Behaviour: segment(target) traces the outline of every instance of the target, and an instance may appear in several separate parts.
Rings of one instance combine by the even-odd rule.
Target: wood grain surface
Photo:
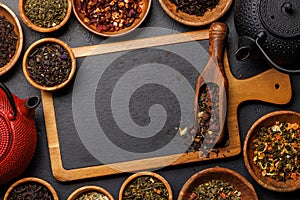
[[[215,135],[213,140],[216,145],[221,143],[225,137],[227,126],[225,125],[227,110],[227,101],[228,85],[228,81],[224,70],[223,61],[224,54],[227,38],[228,32],[228,28],[226,24],[219,22],[215,22],[210,26],[209,31],[209,59],[204,69],[198,77],[197,79],[195,95],[194,104],[194,130],[198,130],[198,118],[197,116],[199,111],[198,104],[199,106],[200,89],[204,86],[209,82],[216,84],[218,87],[218,102],[215,103],[218,105],[218,114],[217,121],[218,119],[219,128],[218,132],[214,133]]]
[[[180,155],[171,155],[116,163],[103,165],[69,169],[64,169],[61,153],[57,123],[55,116],[54,100],[51,92],[41,91],[42,100],[44,112],[44,117],[48,141],[48,145],[53,176],[61,182],[71,181],[96,177],[99,177],[127,172],[143,171],[162,167],[166,163],[171,163],[170,166],[217,159],[223,159],[241,154],[241,143],[239,131],[238,118],[237,114],[239,105],[243,102],[253,100],[258,100],[275,104],[285,104],[290,101],[292,94],[290,79],[288,75],[279,72],[273,69],[268,70],[251,78],[240,80],[236,79],[231,73],[226,50],[224,56],[224,66],[229,85],[228,108],[228,116],[226,122],[228,129],[229,138],[226,146],[218,149],[219,153],[211,153],[209,157],[203,156],[199,156],[201,152],[184,153]],[[130,41],[120,42],[112,44],[104,44],[104,46],[108,45],[112,48],[108,52],[113,52],[117,47],[124,46],[123,50],[132,49],[145,48],[148,44],[150,48],[155,44],[160,45],[159,41],[165,40],[174,42],[174,35],[157,37],[152,40],[151,38],[143,39],[136,43],[134,48],[130,45]],[[208,30],[201,30],[188,33],[184,33],[194,38],[201,36],[199,40],[208,39]],[[74,50],[76,56],[88,56],[90,52],[94,47],[79,47]],[[143,42],[145,41],[150,43],[145,44]],[[100,55],[104,52],[98,52]]]

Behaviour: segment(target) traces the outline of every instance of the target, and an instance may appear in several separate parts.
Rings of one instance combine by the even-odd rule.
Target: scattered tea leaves
[[[99,32],[112,32],[120,30],[129,27],[133,24],[135,20],[139,18],[142,11],[142,4],[143,4],[142,0],[79,0],[79,11],[85,16],[84,21],[87,25],[88,24],[94,25]]]
[[[168,200],[169,198],[169,194],[167,189],[163,182],[156,178],[151,176],[140,176],[129,183],[127,187],[125,189],[123,195],[123,199],[121,200],[142,200],[140,199],[147,200],[152,200],[156,199],[163,200]]]
[[[275,124],[269,127],[262,127],[258,133],[253,145],[254,152],[254,156],[253,161],[257,165],[263,176],[270,177],[278,181],[285,181],[289,179],[298,180],[300,173],[300,128],[298,123],[284,123],[277,121]]]
[[[51,28],[56,26],[60,24],[64,19],[67,13],[68,8],[68,4],[67,0],[25,0],[24,8],[25,12],[26,15],[31,22],[38,26],[45,28]]]
[[[105,195],[99,192],[95,191],[87,191],[89,192],[85,192],[80,195],[79,196],[74,199],[76,200],[109,200],[109,198]]]
[[[219,136],[220,125],[219,124],[219,86],[214,83],[207,83],[201,87],[199,92],[198,105],[198,109],[197,122],[198,126],[196,132],[192,136],[193,140],[187,152],[194,152],[199,150],[208,152],[214,147]]]
[[[4,67],[11,59],[14,56],[16,49],[18,38],[18,37],[14,30],[14,25],[10,22],[3,16],[0,16],[0,40],[1,38],[0,47],[0,67]]]
[[[176,8],[177,12],[180,11],[191,15],[202,16],[208,11],[213,9],[219,4],[219,0],[169,0],[176,5]]]
[[[67,51],[63,47],[58,44],[52,43],[48,43],[34,48],[28,58],[27,68],[29,73],[30,78],[40,85],[50,87],[55,86],[62,83],[67,80],[71,71],[72,65],[71,57]]]
[[[193,189],[192,193],[189,196],[188,200],[240,200],[241,198],[241,192],[237,190],[234,186],[227,182],[220,180],[211,180],[209,181],[204,183]]]
[[[8,197],[8,200],[22,200],[26,199],[35,200],[53,200],[54,198],[52,194],[49,189],[45,186],[39,183],[35,182],[28,182],[16,186],[11,192]]]

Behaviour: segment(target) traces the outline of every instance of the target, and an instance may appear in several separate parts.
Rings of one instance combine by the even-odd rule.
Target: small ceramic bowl
[[[22,62],[24,76],[31,85],[38,89],[46,91],[52,91],[60,89],[66,86],[72,79],[75,73],[76,69],[76,59],[72,50],[66,43],[58,39],[54,38],[43,38],[33,43],[27,50],[23,58],[23,64]],[[52,86],[47,86],[41,85],[36,82],[30,77],[30,73],[28,69],[28,63],[29,57],[33,54],[37,47],[39,47],[48,44],[52,44],[50,43],[60,45],[61,47],[67,51],[71,59],[71,69],[67,79],[63,82],[59,84]]]
[[[84,186],[77,189],[71,193],[67,200],[74,200],[82,195],[89,192],[95,192],[105,195],[110,200],[114,200],[113,196],[106,190],[103,188],[98,186],[94,186],[92,185],[90,186]]]
[[[215,21],[221,17],[227,12],[230,7],[232,3],[232,0],[220,0],[217,6],[211,10],[209,10],[202,16],[191,15],[181,11],[177,10],[176,5],[169,0],[159,0],[159,2],[164,11],[168,14],[169,17],[178,22],[189,26],[201,26],[209,24]]]
[[[128,177],[123,183],[120,189],[119,196],[119,200],[123,200],[124,198],[124,192],[131,183],[135,180],[141,177],[148,176],[148,177],[152,177],[163,183],[167,190],[168,194],[168,200],[172,200],[173,198],[172,190],[169,184],[165,178],[164,178],[160,175],[154,172],[151,172],[145,171],[143,172],[138,172]]]
[[[263,127],[270,127],[274,125],[277,121],[280,123],[298,123],[300,126],[300,114],[296,112],[292,111],[284,110],[276,111],[267,114],[263,116],[256,121],[254,123],[250,128],[247,134],[244,142],[243,151],[245,165],[249,173],[254,180],[264,188],[278,192],[290,192],[296,190],[300,188],[300,178],[296,179],[298,180],[289,179],[286,181],[278,181],[272,178],[267,176],[263,176],[258,167],[253,161],[254,157],[254,151],[253,144],[254,146],[254,141],[257,137],[258,131]]]
[[[81,8],[80,4],[81,0],[72,0],[73,4],[73,10],[78,21],[88,30],[97,35],[107,37],[114,37],[123,35],[133,31],[135,29],[140,26],[145,19],[149,12],[151,6],[152,0],[142,0],[142,4],[140,5],[141,9],[141,12],[138,18],[137,17],[129,27],[121,28],[119,30],[111,31],[107,30],[99,31],[99,27],[97,30],[97,26],[91,23],[87,23],[87,18],[81,13],[80,8]]]
[[[69,19],[71,15],[72,9],[72,0],[66,0],[67,2],[67,11],[64,18],[60,23],[55,26],[49,27],[50,28],[39,26],[35,24],[30,20],[26,14],[25,9],[25,0],[19,0],[18,7],[19,12],[22,20],[29,28],[38,32],[44,33],[48,33],[53,32],[58,30],[66,24]]]
[[[200,185],[212,180],[218,180],[229,183],[230,184],[237,190],[241,192],[241,199],[244,200],[258,200],[258,197],[254,188],[250,182],[244,177],[240,174],[230,169],[219,167],[216,167],[212,168],[208,168],[198,172],[189,178],[183,186],[179,193],[178,200],[185,200],[189,198],[189,197],[192,193],[193,189],[199,186]]]
[[[3,16],[10,22],[14,25],[14,30],[18,38],[16,46],[16,50],[15,53],[11,59],[6,65],[1,67],[0,70],[0,76],[4,74],[10,70],[15,64],[19,58],[21,54],[23,46],[23,33],[22,28],[18,19],[14,12],[11,9],[1,2],[0,3],[0,16]]]
[[[41,191],[43,190],[44,193],[48,193],[48,195],[54,197],[51,199],[58,200],[59,200],[58,196],[55,189],[53,188],[51,184],[44,180],[36,177],[26,177],[28,178],[24,178],[17,181],[10,186],[6,192],[4,198],[4,200],[12,200],[11,195],[14,195],[15,191],[16,188],[23,187],[30,184],[32,188],[33,187],[40,186],[44,187],[44,189],[40,190]],[[20,194],[19,192],[18,194]],[[36,186],[33,186],[34,185]],[[27,197],[28,199],[28,196]]]

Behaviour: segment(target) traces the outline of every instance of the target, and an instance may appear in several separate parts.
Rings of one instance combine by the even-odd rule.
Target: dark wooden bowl
[[[74,54],[71,48],[64,42],[58,39],[54,38],[44,38],[35,42],[27,49],[23,58],[23,64],[22,62],[23,72],[25,77],[30,84],[36,88],[41,90],[48,91],[52,91],[60,89],[66,86],[72,79],[75,73],[76,69],[76,59]],[[43,44],[47,44],[48,43],[55,43],[60,45],[66,50],[67,50],[71,58],[72,66],[72,67],[71,71],[67,80],[57,85],[50,87],[43,86],[35,82],[29,75],[28,68],[27,70],[28,57],[35,48]]]
[[[120,189],[119,196],[119,200],[122,200],[123,198],[123,194],[126,188],[131,182],[132,181],[137,178],[143,176],[150,176],[156,178],[162,182],[165,186],[166,187],[169,194],[169,196],[168,200],[172,200],[173,199],[173,195],[171,187],[165,178],[164,178],[160,175],[154,172],[151,172],[146,171],[142,172],[138,172],[130,176],[125,180]]]
[[[22,184],[34,182],[42,185],[46,187],[50,192],[53,196],[53,199],[55,200],[59,200],[58,196],[56,192],[56,191],[51,184],[44,180],[36,177],[26,177],[28,178],[23,178],[13,183],[8,189],[5,194],[4,199],[4,200],[8,200],[9,196],[15,187],[16,187]]]
[[[16,51],[14,55],[11,59],[9,63],[8,63],[4,66],[0,68],[0,76],[4,74],[10,70],[15,64],[19,58],[21,54],[23,46],[24,41],[23,40],[23,33],[21,25],[19,21],[19,20],[15,14],[11,9],[1,2],[0,3],[0,16],[3,16],[10,22],[14,25],[14,30],[18,37],[18,40],[16,46]]]
[[[67,200],[74,200],[82,194],[88,192],[93,191],[98,192],[103,194],[109,198],[109,200],[114,200],[113,196],[105,189],[101,187],[97,186],[89,185],[91,186],[84,186],[77,189],[71,193]]]
[[[78,5],[79,0],[72,0],[73,4],[73,10],[76,17],[81,24],[88,30],[95,34],[106,37],[114,37],[123,35],[133,31],[135,29],[144,21],[149,12],[151,6],[152,0],[143,0],[142,11],[139,18],[135,20],[131,26],[123,29],[118,29],[120,30],[111,32],[109,31],[105,31],[101,32],[93,25],[88,24],[84,22],[84,16],[81,12],[80,14],[79,5],[79,3]]]
[[[180,11],[176,12],[176,5],[170,2],[170,0],[159,0],[159,2],[164,11],[173,19],[178,22],[189,26],[200,26],[209,24],[215,21],[221,17],[227,12],[230,7],[232,3],[232,0],[220,0],[218,5],[213,9],[209,11],[208,11],[202,16],[191,15]]]
[[[178,200],[187,200],[189,196],[192,192],[194,188],[198,187],[201,184],[205,183],[214,179],[215,180],[221,180],[225,182],[228,182],[236,188],[237,190],[241,192],[241,199],[244,200],[258,200],[258,197],[254,188],[250,182],[244,177],[235,171],[234,171],[230,169],[219,167],[215,167],[213,168],[209,168],[198,172],[189,178],[183,186],[179,193]]]
[[[24,7],[25,5],[25,0],[19,0],[18,7],[18,11],[19,9],[20,16],[22,20],[25,24],[27,26],[33,30],[38,31],[36,32],[47,33],[53,32],[58,30],[66,24],[69,19],[71,15],[72,9],[72,0],[67,0],[68,5],[67,12],[65,17],[61,22],[61,23],[53,27],[49,28],[41,27],[37,25],[30,21],[26,14]]]
[[[257,135],[257,131],[259,131],[261,127],[268,127],[274,125],[276,121],[283,122],[288,122],[292,123],[296,122],[300,125],[300,114],[293,111],[282,110],[280,111],[275,111],[267,114],[258,119],[250,128],[245,139],[243,149],[243,153],[245,165],[249,173],[255,181],[263,187],[267,189],[272,190],[278,192],[290,192],[296,190],[300,188],[300,178],[296,181],[292,180],[287,180],[286,182],[278,181],[272,178],[268,177],[262,175],[258,168],[253,161],[254,155],[253,142]]]

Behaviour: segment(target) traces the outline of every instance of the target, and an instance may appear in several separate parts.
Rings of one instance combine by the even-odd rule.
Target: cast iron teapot
[[[239,40],[238,49],[235,55],[238,60],[261,58],[265,59],[272,66],[282,72],[287,73],[296,73],[300,72],[300,0],[236,0],[234,7],[234,21],[237,32],[239,36]]]
[[[35,109],[38,105],[40,101],[40,97],[34,96],[24,100],[19,98],[11,93],[9,89],[2,83],[0,81],[0,185],[8,182],[12,180],[21,174],[26,169],[30,162],[34,154],[36,148],[37,138],[36,125],[34,117]]]

